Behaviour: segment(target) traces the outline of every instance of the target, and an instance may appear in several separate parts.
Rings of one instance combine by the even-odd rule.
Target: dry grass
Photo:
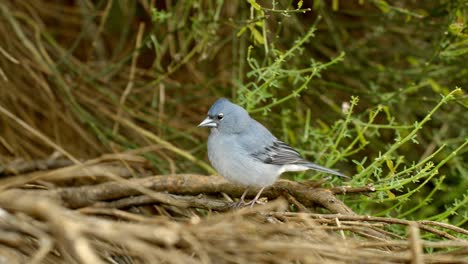
[[[444,223],[357,215],[336,196],[372,192],[372,186],[320,189],[320,184],[280,181],[264,193],[271,202],[251,209],[231,210],[231,197],[238,197],[244,190],[217,177],[200,176],[213,170],[195,155],[204,147],[200,138],[206,138],[205,132],[195,131],[193,127],[205,113],[194,102],[211,101],[207,89],[198,89],[197,85],[209,82],[199,69],[208,50],[218,63],[217,78],[231,74],[221,66],[231,62],[229,52],[222,52],[219,36],[209,45],[202,39],[188,40],[183,59],[177,62],[171,37],[186,38],[172,25],[175,35],[168,35],[161,43],[162,55],[140,54],[144,32],[148,32],[148,21],[135,21],[122,30],[130,32],[122,42],[106,42],[104,24],[110,13],[110,0],[98,14],[89,1],[79,1],[72,7],[55,1],[0,1],[0,48],[0,208],[0,263],[354,263],[467,263],[468,249],[467,230]],[[164,64],[168,70],[162,75],[138,66],[147,63],[145,56],[156,56],[154,64]],[[140,0],[145,17],[150,17],[149,1]],[[181,175],[182,171],[194,171],[198,173]],[[166,86],[172,86],[171,93],[166,92]]]
[[[126,160],[101,162],[94,160],[79,166],[67,166],[50,170],[43,166],[41,171],[33,171],[2,179],[0,186],[10,188],[0,193],[0,207],[6,209],[1,211],[0,222],[0,251],[7,263],[236,263],[351,263],[460,263],[467,260],[468,241],[455,238],[468,235],[467,230],[443,223],[362,216],[346,211],[341,214],[320,214],[312,213],[314,206],[300,203],[300,196],[295,197],[291,206],[281,196],[290,197],[300,185],[293,185],[291,190],[275,193],[275,189],[266,190],[265,195],[274,200],[264,205],[236,210],[229,208],[230,201],[219,197],[220,192],[230,195],[239,195],[242,189],[219,178],[194,175],[182,176],[173,175],[144,177],[149,172],[127,154]],[[392,231],[394,226],[406,226],[408,234],[402,235]],[[305,187],[309,193],[320,192],[321,188]],[[138,174],[139,179],[125,179]],[[16,168],[24,168],[28,166],[16,164]],[[432,233],[430,240],[423,238]],[[319,199],[315,204],[322,206]]]

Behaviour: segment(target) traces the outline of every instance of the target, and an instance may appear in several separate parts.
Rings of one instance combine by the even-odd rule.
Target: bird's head
[[[230,102],[227,98],[220,98],[212,105],[208,112],[207,116],[197,127],[208,127],[213,129],[217,129],[219,132],[229,134],[242,132],[246,127],[247,129],[250,117],[246,110],[239,106]]]

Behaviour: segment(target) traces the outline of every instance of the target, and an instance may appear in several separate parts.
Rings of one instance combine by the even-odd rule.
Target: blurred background
[[[354,179],[344,184],[335,178],[325,185],[375,185],[378,192],[365,196],[343,196],[344,201],[360,214],[444,221],[460,226],[466,225],[468,217],[468,172],[467,137],[468,121],[466,88],[468,84],[468,55],[467,2],[462,0],[411,1],[358,0],[350,1],[227,1],[217,0],[165,1],[139,0],[65,1],[41,0],[27,1],[1,0],[0,6],[0,163],[5,164],[20,160],[48,159],[57,150],[62,156],[84,160],[110,153],[137,151],[145,158],[155,174],[196,173],[213,174],[206,157],[206,141],[209,131],[195,127],[205,116],[210,105],[219,97],[227,97],[246,108],[252,116],[270,128],[277,137],[298,148],[305,157],[320,164],[338,169]],[[319,179],[324,176],[309,172],[284,176],[297,180]]]

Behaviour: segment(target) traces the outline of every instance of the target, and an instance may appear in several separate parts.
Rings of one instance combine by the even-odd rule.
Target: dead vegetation
[[[0,251],[5,263],[245,263],[280,263],[289,262],[312,263],[460,263],[465,261],[468,253],[468,242],[453,235],[468,235],[467,230],[447,224],[430,221],[411,221],[398,219],[355,215],[349,208],[336,198],[335,194],[351,195],[355,192],[371,192],[372,187],[323,189],[319,187],[282,180],[264,192],[270,201],[266,204],[238,210],[231,209],[232,202],[229,197],[238,197],[244,189],[227,182],[222,177],[195,175],[162,175],[152,176],[138,163],[120,160],[120,162],[102,162],[92,161],[82,164],[6,176],[0,182],[0,186],[7,188],[0,192],[0,205],[2,209],[0,219]],[[392,232],[392,226],[406,226],[407,236]],[[319,207],[327,208],[332,214],[318,214],[312,212]],[[90,179],[99,179],[103,183],[90,185]],[[428,234],[432,234],[430,241],[423,238]],[[26,167],[17,163],[18,168]],[[71,186],[73,182],[80,186]]]
[[[467,230],[445,223],[358,215],[342,201],[357,194],[374,192],[373,186],[323,188],[320,182],[297,182],[281,180],[263,192],[269,203],[239,210],[232,210],[232,199],[240,196],[244,189],[216,176],[205,176],[213,171],[205,162],[193,155],[204,146],[193,135],[207,136],[192,127],[204,114],[203,109],[190,103],[195,96],[206,94],[207,90],[187,88],[185,81],[195,79],[191,85],[204,78],[197,67],[209,48],[219,65],[219,80],[229,73],[223,67],[229,52],[220,52],[222,46],[215,46],[219,39],[204,48],[189,41],[184,59],[177,60],[170,34],[162,42],[162,50],[171,55],[170,65],[163,55],[154,59],[158,71],[165,62],[166,73],[158,74],[137,65],[148,63],[139,52],[148,21],[137,21],[126,29],[130,33],[122,43],[104,42],[104,25],[113,1],[108,1],[98,14],[89,1],[76,1],[77,7],[50,1],[0,1],[0,74],[0,263],[416,263],[466,263],[468,252]],[[150,15],[150,1],[142,1],[143,13]],[[188,142],[196,148],[181,148]],[[84,23],[91,28],[80,31]],[[166,92],[166,86],[173,87],[170,94]],[[176,24],[169,28],[177,34]],[[210,98],[199,96],[199,102]],[[183,73],[177,72],[184,65]]]

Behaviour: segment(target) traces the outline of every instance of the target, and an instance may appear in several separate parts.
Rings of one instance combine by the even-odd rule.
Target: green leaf
[[[393,200],[394,199],[396,198],[395,194],[394,194],[389,190],[386,191],[386,192],[389,198]]]
[[[297,3],[298,10],[299,9],[301,9],[303,5],[303,1],[301,0]]]
[[[445,57],[455,57],[468,53],[468,39],[453,43],[449,46],[443,51],[441,52],[440,56]]]
[[[253,8],[260,11],[261,10],[261,6],[254,0],[248,0],[248,1]]]
[[[386,159],[386,164],[392,174],[395,174],[395,170],[393,162],[391,159]]]
[[[238,37],[239,37],[246,31],[248,27],[247,26],[243,26],[245,27],[242,27],[236,35]]]
[[[375,3],[380,10],[384,13],[388,13],[390,10],[390,6],[386,1],[382,0],[379,0],[375,1]]]
[[[253,26],[249,26],[250,32],[251,30],[252,37],[253,37],[255,42],[258,44],[264,44],[264,40],[262,34]]]
[[[339,8],[339,1],[337,0],[333,0],[332,3],[332,9],[333,11],[337,11]]]

